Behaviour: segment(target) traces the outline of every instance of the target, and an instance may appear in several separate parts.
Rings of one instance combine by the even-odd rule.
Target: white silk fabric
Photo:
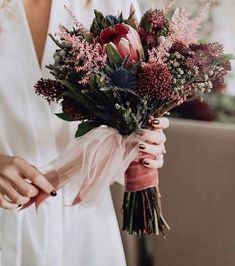
[[[36,210],[34,206],[19,212],[13,211],[0,210],[0,266],[7,266],[122,266],[126,264],[118,226],[110,193],[108,181],[102,187],[102,197],[98,197],[90,205],[79,205],[72,207],[65,207],[64,203],[72,189],[67,186],[59,191],[57,197],[48,199]],[[21,156],[35,166],[42,166],[59,157],[69,142],[73,141],[76,125],[59,120],[54,114],[56,107],[50,106],[42,99],[34,93],[33,86],[38,79],[49,76],[48,70],[43,66],[50,63],[55,46],[49,37],[46,42],[41,69],[38,63],[31,35],[22,3],[22,0],[11,0],[4,9],[0,11],[0,153],[4,154]],[[121,10],[127,15],[131,1],[127,0],[114,1],[110,0],[92,0],[89,8],[85,7],[85,0],[52,0],[52,5],[48,32],[55,32],[60,23],[68,27],[72,26],[71,21],[64,9],[64,3],[87,27],[91,23],[93,15],[92,9],[97,9],[110,14],[114,14]]]

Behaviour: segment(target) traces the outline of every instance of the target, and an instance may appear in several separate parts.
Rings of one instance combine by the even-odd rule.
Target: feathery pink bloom
[[[66,59],[68,63],[74,63],[76,72],[81,73],[82,77],[79,83],[84,84],[88,83],[91,78],[95,72],[101,72],[107,60],[107,57],[103,50],[101,46],[98,42],[90,43],[84,39],[80,36],[72,35],[65,30],[61,25],[60,30],[57,34],[66,41],[71,43],[72,49],[72,55]]]
[[[210,9],[211,4],[209,1],[200,11],[199,13],[200,15],[192,20],[192,13],[184,9],[180,9],[178,8],[176,9],[172,18],[170,21],[170,31],[172,32],[171,36],[174,41],[179,41],[185,44],[185,45],[189,45],[193,43],[197,43],[198,41],[198,37],[197,35],[203,21],[208,13],[209,7]]]

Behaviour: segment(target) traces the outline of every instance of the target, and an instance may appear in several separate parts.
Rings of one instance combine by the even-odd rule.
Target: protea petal
[[[129,61],[132,62],[138,62],[140,60],[139,51],[133,47],[130,47],[130,54]]]
[[[130,44],[128,40],[124,38],[121,38],[121,39],[117,45],[117,50],[123,59],[129,56],[131,52],[130,49]]]
[[[112,41],[113,41],[114,38],[116,34],[113,28],[109,27],[107,28],[102,30],[100,34],[100,40],[103,45],[108,43]]]
[[[137,49],[138,50],[139,50],[143,49],[140,37],[136,30],[131,27],[130,28],[130,29],[127,35],[127,39],[130,41],[131,45]]]
[[[129,25],[127,25],[123,23],[121,24],[117,24],[114,26],[114,30],[117,35],[121,37],[119,38],[126,37],[127,33],[128,34],[130,26],[129,28]]]

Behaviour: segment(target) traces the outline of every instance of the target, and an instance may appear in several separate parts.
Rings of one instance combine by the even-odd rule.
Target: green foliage
[[[85,93],[81,93],[83,92],[76,89],[78,88],[73,84],[66,80],[61,81],[61,82],[65,87],[69,89],[64,95],[64,96],[69,97],[74,100],[78,102],[78,104],[82,106],[86,109],[91,110],[92,114],[95,111],[94,100],[89,99]]]
[[[91,31],[91,32],[94,36],[98,36],[100,34],[101,30],[105,28],[106,26],[107,25],[105,16],[100,12],[96,10],[94,10],[95,16],[95,17],[92,23],[90,31]]]
[[[135,17],[136,11],[132,11],[134,12],[130,13],[129,17],[125,20],[122,22],[124,23],[131,26],[132,27],[137,30],[137,25],[135,23]]]
[[[224,61],[226,61],[235,60],[235,55],[233,54],[225,54],[224,57]]]
[[[212,64],[220,66],[223,66],[225,63],[230,61],[231,60],[235,60],[235,56],[232,54],[224,54],[224,56],[218,59],[215,59],[212,63]]]
[[[77,138],[81,137],[90,131],[100,125],[94,121],[86,121],[82,122],[82,123],[78,125],[78,128],[76,132],[75,137]]]
[[[205,101],[210,107],[215,115],[215,120],[219,122],[228,123],[235,123],[235,97],[233,96],[217,93],[213,93],[209,95],[208,94],[205,98]]]
[[[107,44],[106,47],[106,51],[110,65],[110,66],[115,67],[117,65],[121,65],[123,61],[122,57],[121,56],[112,44]]]
[[[66,113],[56,113],[55,115],[61,119],[68,122],[75,121],[77,121],[73,119],[70,114]]]
[[[128,18],[126,19],[123,18],[123,16],[122,12],[117,16],[110,15],[106,16],[102,15],[104,14],[96,10],[93,12],[95,13],[95,17],[92,23],[90,30],[91,32],[95,37],[99,35],[102,30],[108,27],[111,27],[115,25],[115,24],[124,23],[131,26],[136,29],[136,27],[134,23],[133,22],[133,17],[135,13],[136,12],[132,12]]]

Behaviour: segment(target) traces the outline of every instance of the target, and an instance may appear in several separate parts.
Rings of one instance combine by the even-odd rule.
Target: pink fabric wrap
[[[158,187],[158,170],[154,169],[149,169],[145,167],[142,163],[144,159],[155,159],[155,156],[154,156],[140,152],[138,158],[134,161],[131,164],[127,170],[125,174],[125,191],[128,192],[135,192],[149,188],[154,187]]]
[[[68,145],[63,153],[53,161],[44,166],[38,168],[44,175],[54,186],[56,190],[63,189],[64,204],[68,206],[74,205],[81,202],[84,204],[92,204],[98,197],[102,197],[105,193],[104,193],[115,180],[124,184],[124,175],[126,170],[138,154],[138,143],[141,139],[135,133],[125,138],[118,133],[118,131],[112,128],[104,127],[100,127],[95,129],[94,129],[82,137],[77,139],[73,139]],[[37,208],[49,195],[41,191],[36,197],[31,200],[28,204],[24,205],[24,209],[34,203],[35,203]]]

